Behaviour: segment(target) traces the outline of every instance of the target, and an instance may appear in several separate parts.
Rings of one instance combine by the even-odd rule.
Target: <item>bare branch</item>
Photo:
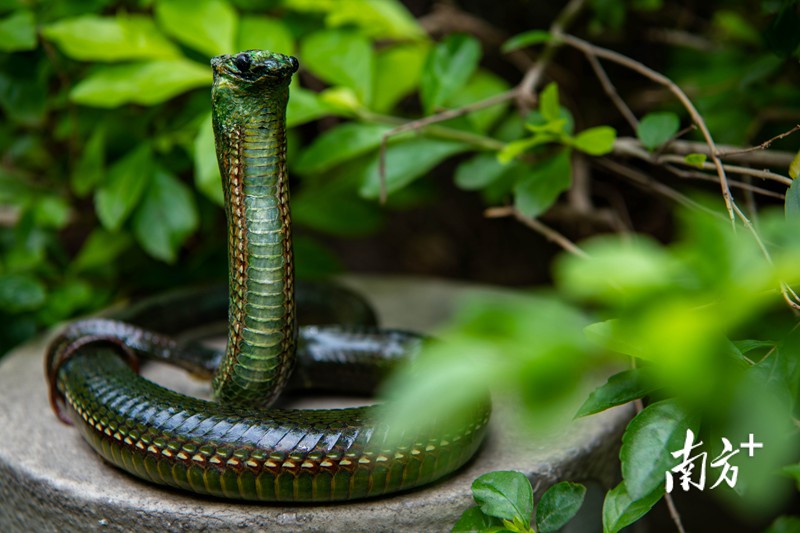
[[[565,251],[582,258],[589,258],[588,254],[577,245],[565,236],[536,219],[525,216],[515,208],[511,206],[490,208],[484,212],[486,217],[491,218],[513,217],[536,232],[563,248]]]

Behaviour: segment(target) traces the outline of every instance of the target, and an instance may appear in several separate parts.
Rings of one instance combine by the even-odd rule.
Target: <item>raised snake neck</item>
[[[46,364],[53,406],[61,418],[76,424],[89,444],[109,462],[141,478],[194,492],[235,499],[296,502],[349,500],[392,493],[429,483],[456,470],[475,453],[485,433],[490,409],[488,402],[477,404],[466,419],[454,425],[433,419],[412,434],[395,435],[378,419],[375,406],[329,410],[288,410],[262,407],[277,397],[290,377],[298,343],[301,363],[297,374],[306,385],[347,389],[335,380],[370,384],[357,389],[372,389],[376,374],[419,347],[420,337],[408,333],[365,327],[326,326],[300,328],[298,340],[285,160],[285,114],[289,81],[298,64],[293,58],[260,50],[214,58],[213,114],[218,156],[223,177],[229,233],[229,327],[226,354],[181,345],[171,338],[122,321],[92,319],[71,324],[50,345]],[[139,357],[163,359],[204,374],[221,360],[213,382],[218,403],[187,397],[147,381],[130,368]],[[189,327],[207,311],[209,296],[187,294],[129,311],[126,318],[137,324],[156,325],[167,334]],[[327,308],[350,307],[354,296],[327,289]],[[306,296],[297,295],[301,314]],[[348,377],[336,378],[338,368]]]

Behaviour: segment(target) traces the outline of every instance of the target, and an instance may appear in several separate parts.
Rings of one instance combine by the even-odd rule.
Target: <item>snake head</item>
[[[231,83],[236,86],[243,87],[277,85],[287,82],[298,68],[298,60],[294,57],[262,50],[249,50],[234,54],[215,56],[210,62],[214,72],[215,83]]]

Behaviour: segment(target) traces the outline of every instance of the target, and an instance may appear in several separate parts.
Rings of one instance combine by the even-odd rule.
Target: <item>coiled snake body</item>
[[[488,403],[477,406],[469,420],[446,434],[429,429],[390,438],[390,429],[380,422],[374,406],[325,410],[296,410],[267,408],[290,381],[304,385],[362,392],[371,390],[388,368],[418,348],[421,338],[411,333],[379,329],[371,325],[372,313],[359,297],[333,286],[299,286],[295,291],[285,157],[285,112],[291,75],[297,70],[296,58],[255,50],[213,58],[212,108],[218,158],[223,179],[228,226],[229,282],[227,303],[218,293],[186,293],[131,309],[116,319],[90,319],[72,323],[49,345],[46,370],[51,387],[51,403],[62,420],[77,425],[88,443],[106,460],[140,478],[202,494],[235,499],[296,502],[348,500],[390,493],[429,483],[457,469],[473,455],[483,439],[489,414]],[[215,403],[178,394],[140,377],[136,371],[138,357],[166,360],[200,374],[214,374]],[[169,335],[200,323],[228,304],[228,341],[224,355],[210,349],[178,343]],[[309,311],[319,322],[338,325],[297,327]]]

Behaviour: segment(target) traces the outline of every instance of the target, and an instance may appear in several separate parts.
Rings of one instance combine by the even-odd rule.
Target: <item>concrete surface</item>
[[[448,531],[464,510],[473,504],[469,485],[481,474],[495,470],[520,470],[530,477],[539,493],[552,483],[560,480],[589,481],[592,486],[581,516],[568,530],[586,532],[599,531],[603,487],[611,486],[618,471],[617,453],[621,433],[632,412],[622,407],[574,423],[557,438],[536,439],[512,430],[513,408],[496,404],[488,438],[478,457],[453,476],[431,486],[388,498],[333,505],[278,505],[234,503],[205,498],[145,483],[104,463],[81,438],[76,430],[59,423],[49,409],[43,373],[44,338],[17,349],[0,362],[0,519],[0,532],[130,531],[256,531],[319,532]],[[346,278],[346,283],[370,297],[384,325],[430,332],[450,316],[462,295],[486,288],[437,280],[382,277]],[[207,386],[164,367],[149,367],[145,373],[150,378],[187,393],[205,395]]]

